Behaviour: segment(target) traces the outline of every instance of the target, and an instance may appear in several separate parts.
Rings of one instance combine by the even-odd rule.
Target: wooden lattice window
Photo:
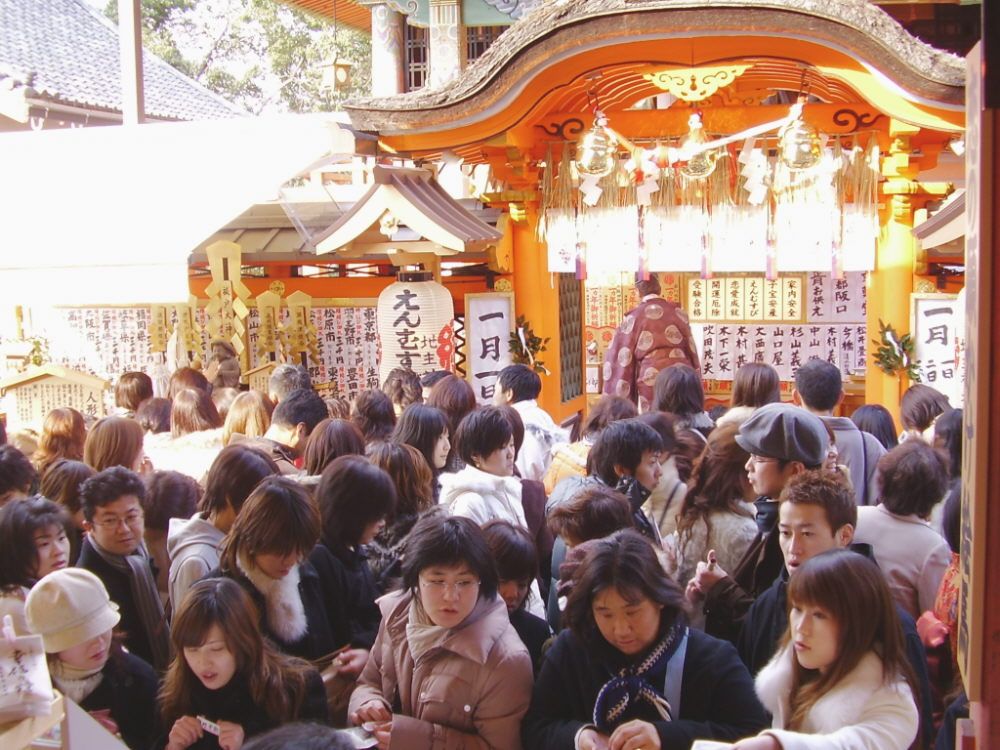
[[[412,91],[422,88],[428,82],[429,70],[429,29],[405,24],[406,34],[405,38],[406,50],[406,91]]]
[[[466,28],[466,59],[467,63],[471,63],[483,55],[486,51],[507,27],[505,26],[470,26]]]
[[[559,273],[558,278],[560,344],[559,348],[561,400],[565,402],[582,395],[584,378],[582,345],[583,329],[583,307],[582,284],[570,273]]]

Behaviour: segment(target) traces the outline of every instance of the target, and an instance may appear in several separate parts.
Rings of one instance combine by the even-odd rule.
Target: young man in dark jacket
[[[694,577],[688,585],[686,595],[693,606],[703,606],[707,633],[735,643],[743,618],[755,599],[773,583],[783,568],[783,561],[775,530],[778,512],[777,498],[789,480],[801,472],[820,468],[827,456],[829,441],[826,429],[818,417],[792,405],[776,403],[759,408],[741,427],[736,437],[737,443],[751,455],[746,467],[750,483],[759,497],[756,502],[758,534],[731,575],[714,562],[714,551],[709,551],[709,560],[699,563]]]
[[[274,410],[270,426],[262,437],[246,441],[249,445],[260,448],[274,460],[283,475],[293,475],[302,473],[295,462],[303,455],[308,438],[314,428],[324,419],[328,417],[328,410],[322,399],[313,390],[299,389],[293,391],[284,398]]]
[[[752,675],[756,675],[778,650],[781,639],[788,627],[787,593],[788,581],[800,566],[815,556],[831,550],[851,547],[861,554],[872,555],[868,545],[852,545],[857,517],[857,508],[852,490],[840,475],[826,472],[806,472],[792,478],[781,493],[777,532],[785,567],[773,584],[756,599],[744,619],[737,643],[738,653]],[[916,698],[920,704],[925,748],[932,735],[930,690],[925,651],[912,618],[901,608],[897,606],[905,637],[907,652],[920,692]]]

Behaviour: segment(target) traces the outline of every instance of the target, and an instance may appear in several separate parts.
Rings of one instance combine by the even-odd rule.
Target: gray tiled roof
[[[120,58],[117,27],[82,0],[0,0],[0,78],[11,76],[27,84],[41,97],[62,103],[121,112]],[[248,114],[147,51],[143,56],[145,107],[147,116],[176,120],[186,120],[233,117]]]

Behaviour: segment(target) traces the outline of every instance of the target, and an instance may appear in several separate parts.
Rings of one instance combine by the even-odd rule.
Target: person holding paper
[[[253,601],[240,585],[229,579],[218,578],[199,581],[188,590],[174,618],[171,637],[176,655],[165,676],[160,696],[163,726],[168,735],[156,745],[167,750],[240,750],[245,740],[257,734],[284,724],[299,721],[327,722],[328,716],[326,694],[319,672],[305,661],[282,654],[261,634]]]
[[[29,592],[25,606],[28,630],[42,638],[54,687],[78,704],[111,733],[119,735],[131,750],[144,750],[151,746],[155,724],[157,679],[152,667],[140,658],[125,651],[111,633],[121,620],[117,605],[111,601],[104,585],[95,574],[80,568],[64,568],[45,575]]]
[[[473,750],[520,750],[520,725],[531,693],[532,667],[530,656],[509,619],[507,607],[498,593],[497,569],[480,526],[468,519],[432,512],[418,521],[409,537],[403,567],[403,590],[379,599],[383,617],[374,647],[349,702],[350,723],[370,728],[380,748],[441,748]]]

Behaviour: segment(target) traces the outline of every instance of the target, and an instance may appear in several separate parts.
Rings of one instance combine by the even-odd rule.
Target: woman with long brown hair
[[[179,471],[201,482],[222,447],[222,421],[209,392],[194,388],[186,388],[177,393],[172,402],[170,418],[171,428],[170,434],[147,435],[145,439],[145,449],[157,469]]]
[[[343,455],[365,455],[365,440],[359,429],[351,420],[328,418],[319,422],[309,435],[303,456],[305,473],[311,477],[318,477],[330,463]]]
[[[756,691],[773,718],[772,729],[736,744],[738,750],[777,750],[792,747],[875,748],[882,750],[907,750],[918,737],[920,716],[913,697],[916,693],[906,653],[903,633],[885,577],[873,561],[850,550],[833,550],[813,557],[795,571],[788,585],[789,623],[781,649],[756,678]],[[827,735],[829,743],[803,735]]]
[[[196,583],[187,593],[174,618],[171,635],[175,656],[166,674],[159,696],[163,725],[170,728],[165,750],[184,750],[188,748],[238,748],[250,737],[283,724],[298,721],[327,721],[326,694],[319,673],[304,661],[284,656],[262,637],[253,603],[242,587],[227,579],[208,579]],[[211,737],[201,719],[214,723],[219,731],[217,737]]]
[[[53,463],[62,458],[79,461],[83,459],[86,430],[84,419],[79,411],[66,407],[60,407],[49,412],[44,421],[38,449],[32,458],[39,475],[44,474],[46,469]]]
[[[750,362],[742,365],[736,370],[733,381],[730,406],[716,421],[717,428],[726,424],[740,425],[753,414],[756,409],[769,403],[776,403],[781,401],[779,373],[770,365],[758,362]]]
[[[736,443],[737,425],[728,424],[716,428],[709,437],[704,451],[695,466],[677,521],[677,531],[666,540],[674,552],[675,564],[672,573],[679,584],[684,588],[695,572],[698,562],[705,559],[708,550],[717,550],[718,562],[724,570],[734,570],[757,532],[752,502],[755,496],[744,469],[750,455]]]
[[[452,374],[441,379],[432,387],[425,403],[440,410],[448,419],[451,444],[449,455],[444,470],[448,472],[456,472],[463,468],[465,464],[459,455],[456,444],[458,427],[466,416],[475,409],[477,404],[475,394],[470,384],[464,379]]]
[[[385,519],[385,527],[379,532],[368,546],[368,561],[375,579],[376,586],[380,593],[385,593],[401,575],[402,552],[407,537],[420,516],[436,505],[432,487],[434,477],[424,457],[418,449],[410,445],[390,441],[374,445],[369,456],[370,461],[388,474],[396,488],[396,504],[392,511]]]
[[[143,475],[152,474],[153,467],[144,450],[142,429],[136,421],[124,417],[110,416],[98,421],[89,431],[84,446],[83,460],[97,472],[116,466],[121,466]]]
[[[320,539],[321,523],[318,507],[304,488],[292,479],[278,476],[269,476],[262,479],[248,497],[220,546],[220,567],[209,576],[233,578],[249,593],[257,608],[262,630],[282,652],[310,660],[323,658],[350,638],[333,632],[327,606],[343,605],[325,596],[321,579],[307,558]]]
[[[274,407],[265,394],[255,390],[251,390],[239,394],[233,401],[225,418],[223,427],[222,438],[223,444],[227,446],[232,442],[234,436],[238,435],[247,438],[258,438],[263,436],[269,427]]]

